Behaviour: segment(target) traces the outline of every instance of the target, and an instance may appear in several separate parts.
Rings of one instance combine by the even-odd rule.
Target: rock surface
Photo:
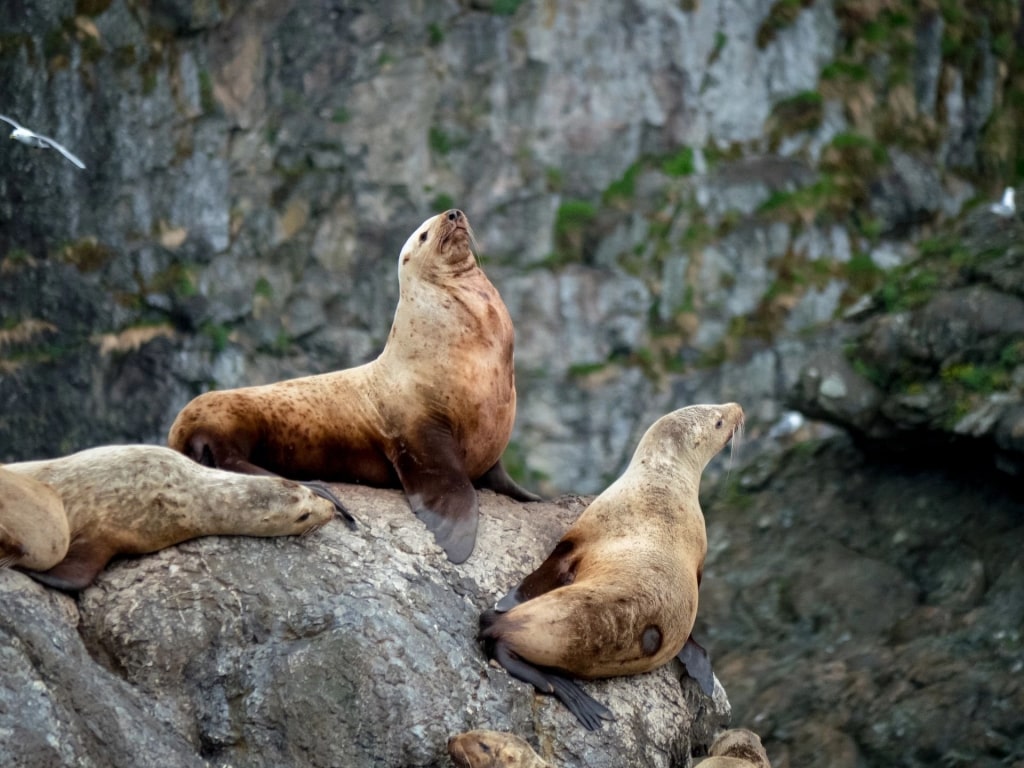
[[[0,632],[5,662],[0,668],[0,764],[19,766],[449,766],[445,741],[454,733],[481,727],[513,731],[539,744],[542,753],[559,766],[679,766],[730,716],[722,688],[709,700],[674,664],[647,675],[586,684],[588,691],[614,711],[618,719],[596,734],[585,731],[561,705],[488,664],[475,637],[478,615],[540,562],[584,505],[580,499],[524,505],[482,492],[483,519],[476,551],[467,563],[453,567],[409,510],[400,492],[337,486],[361,525],[355,533],[336,522],[307,537],[275,540],[231,537],[197,539],[147,557],[118,560],[75,600],[42,587],[20,573],[0,570]]]
[[[1024,765],[1024,578],[1024,497],[1018,484],[981,461],[975,466],[893,462],[859,451],[846,436],[804,443],[774,456],[767,454],[738,473],[732,483],[707,488],[702,500],[710,541],[695,635],[702,638],[733,703],[733,726],[750,728],[762,737],[774,768],[889,766],[907,768],[945,763],[991,768]]]

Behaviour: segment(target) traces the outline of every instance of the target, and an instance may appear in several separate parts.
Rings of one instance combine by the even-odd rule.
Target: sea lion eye
[[[303,514],[298,518],[297,517],[297,522],[303,522],[310,518],[310,514],[311,513],[307,512]]]
[[[723,424],[724,423],[722,419],[718,419],[715,425],[715,428],[718,429],[722,428]]]
[[[421,243],[425,243],[428,237],[428,233],[429,232],[425,231],[420,234],[419,241]]]
[[[482,752],[486,754],[491,754],[491,749],[488,744],[482,742],[478,742],[479,747],[480,747]]]

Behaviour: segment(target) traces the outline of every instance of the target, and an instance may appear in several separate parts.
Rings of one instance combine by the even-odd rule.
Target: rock
[[[648,675],[585,684],[589,692],[613,709],[618,719],[597,733],[586,732],[563,706],[488,664],[475,638],[478,615],[540,562],[583,505],[577,498],[524,506],[483,491],[480,535],[474,555],[462,567],[450,564],[398,492],[338,485],[339,492],[360,523],[355,533],[334,522],[309,537],[276,540],[239,537],[201,538],[146,557],[115,561],[77,601],[42,588],[20,572],[0,571],[5,608],[0,623],[7,660],[0,669],[0,735],[0,763],[24,766],[63,764],[128,766],[148,763],[146,755],[159,755],[158,764],[180,766],[378,765],[383,766],[443,765],[448,736],[480,726],[532,735],[549,745],[557,766],[668,766],[709,740],[730,714],[723,690],[709,700],[675,663]]]

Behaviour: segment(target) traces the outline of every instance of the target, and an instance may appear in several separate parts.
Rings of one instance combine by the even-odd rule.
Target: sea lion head
[[[769,760],[766,752],[758,735],[746,729],[739,728],[726,730],[718,734],[712,743],[708,751],[709,756],[716,757],[728,757],[746,761],[753,768],[770,768]]]
[[[715,405],[694,405],[675,410],[657,420],[647,431],[641,440],[634,455],[634,461],[640,460],[645,463],[653,457],[673,458],[692,463],[701,473],[708,463],[743,426],[744,416],[741,406],[735,402]]]
[[[453,736],[448,740],[447,749],[456,768],[538,768],[546,765],[526,741],[511,733],[486,730],[474,730]]]
[[[466,215],[459,209],[452,209],[425,220],[410,236],[402,248],[399,258],[399,281],[401,286],[403,278],[413,275],[430,280],[456,276],[476,268],[476,259],[473,251],[474,237]]]

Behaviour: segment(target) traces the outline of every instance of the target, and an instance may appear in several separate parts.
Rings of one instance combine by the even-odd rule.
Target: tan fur
[[[256,536],[301,535],[325,524],[334,517],[334,505],[299,484],[280,478],[246,476],[203,467],[167,447],[144,445],[123,445],[94,448],[57,459],[9,464],[3,469],[48,485],[60,496],[66,515],[65,527],[70,530],[70,548],[50,572],[52,579],[39,579],[70,590],[85,587],[115,554],[139,554],[150,553],[198,536],[234,534]],[[47,570],[45,564],[34,568],[22,563],[31,570]]]
[[[475,541],[478,510],[474,482],[521,500],[538,500],[511,480],[499,462],[511,434],[516,410],[513,355],[514,332],[509,314],[496,289],[476,264],[468,221],[461,211],[451,210],[427,220],[407,241],[399,257],[400,296],[386,346],[376,360],[356,368],[261,386],[206,393],[194,399],[178,415],[167,438],[170,446],[205,464],[238,472],[271,473],[295,479],[363,483],[385,487],[402,487],[414,511],[422,518],[455,563],[468,557]]]
[[[720,733],[715,739],[709,749],[709,757],[697,763],[701,768],[771,768],[767,754],[758,735],[746,729],[730,729]]]
[[[512,652],[531,664],[558,669],[584,679],[641,673],[659,667],[677,654],[691,633],[697,609],[698,585],[707,549],[704,520],[698,501],[700,476],[707,463],[725,445],[744,419],[740,406],[732,403],[682,408],[659,419],[645,432],[625,473],[593,501],[564,536],[559,546],[571,545],[570,559],[577,563],[573,582],[524,601],[498,617],[483,636],[504,641]],[[655,626],[662,636],[655,653],[645,653],[642,646],[644,631]]]
[[[551,764],[543,760],[526,741],[514,734],[489,730],[474,730],[451,737],[448,742],[448,752],[457,768],[552,768]]]
[[[63,559],[69,544],[70,532],[62,501],[53,489],[42,483],[0,466],[0,566],[20,566],[33,569],[48,569]]]

